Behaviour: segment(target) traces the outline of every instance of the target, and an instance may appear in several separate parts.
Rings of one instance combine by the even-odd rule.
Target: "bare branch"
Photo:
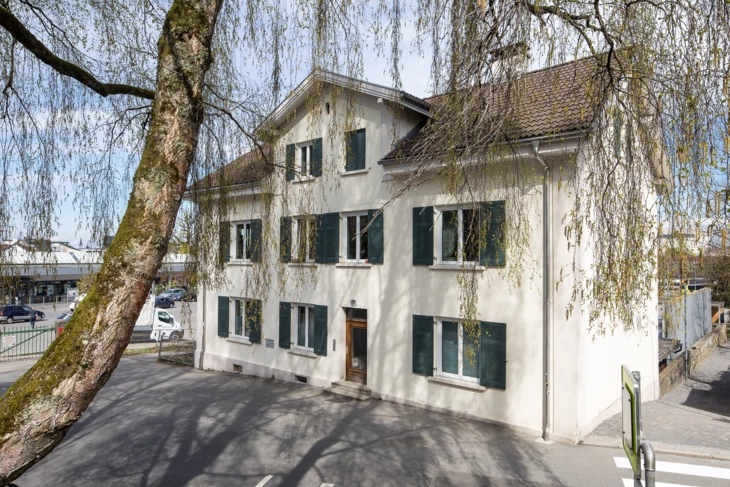
[[[54,54],[37,38],[26,28],[24,24],[5,7],[0,5],[0,24],[13,38],[27,49],[37,58],[60,74],[73,78],[104,97],[118,94],[135,96],[146,99],[154,99],[155,91],[124,84],[104,83],[97,80],[95,76],[84,69],[74,64],[60,58]]]

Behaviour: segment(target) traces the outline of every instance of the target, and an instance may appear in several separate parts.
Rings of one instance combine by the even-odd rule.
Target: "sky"
[[[429,53],[418,55],[412,46],[415,38],[415,30],[412,22],[406,20],[402,30],[402,49],[401,62],[402,66],[401,77],[401,88],[405,91],[416,96],[424,97],[428,95],[431,60]],[[78,229],[78,210],[73,206],[72,197],[68,197],[59,205],[57,213],[59,224],[56,230],[56,240],[67,241],[75,245],[82,241],[85,246],[90,238],[90,232],[84,228]],[[392,86],[392,81],[389,72],[389,62],[387,57],[377,55],[373,47],[363,50],[364,67],[363,74],[363,80],[387,86]],[[309,72],[301,69],[296,75],[293,85],[296,86]],[[258,75],[252,74],[251,77],[255,80]]]

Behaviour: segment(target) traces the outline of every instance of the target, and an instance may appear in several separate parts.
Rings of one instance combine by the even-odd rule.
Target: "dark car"
[[[0,321],[9,324],[19,321],[29,321],[30,318],[29,313],[26,309],[30,310],[30,308],[19,305],[7,305],[0,307]]]
[[[196,292],[192,291],[186,291],[186,292],[183,297],[183,301],[197,301],[197,296]]]
[[[43,320],[45,319],[45,315],[43,312],[27,306],[23,306],[24,310],[30,315],[30,311],[35,311],[37,320]]]
[[[167,296],[175,301],[182,301],[187,293],[187,291],[179,289],[175,289],[177,290],[171,290]]]
[[[167,308],[174,307],[175,305],[175,301],[171,298],[167,296],[160,296],[155,299],[155,307],[160,308]]]

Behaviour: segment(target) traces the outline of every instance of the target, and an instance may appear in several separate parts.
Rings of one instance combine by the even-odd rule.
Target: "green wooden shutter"
[[[480,237],[480,264],[485,266],[496,267],[504,267],[506,264],[505,241],[504,231],[505,229],[505,201],[496,201],[483,203],[480,214],[480,231],[484,233],[484,238]]]
[[[434,246],[433,223],[434,216],[433,207],[421,207],[413,208],[413,265],[432,265],[434,257],[433,250]]]
[[[295,144],[290,144],[286,146],[286,158],[285,162],[286,172],[286,180],[289,181],[293,180],[295,176]]]
[[[506,324],[502,323],[484,322],[480,322],[480,349],[479,353],[480,373],[480,385],[487,387],[499,389],[506,389]]]
[[[246,321],[250,330],[248,339],[252,343],[260,343],[261,338],[262,316],[262,301],[254,299],[248,302],[246,313]]]
[[[314,305],[314,342],[312,346],[315,354],[325,356],[327,355],[327,306]]]
[[[225,263],[230,261],[230,222],[220,222],[219,237],[220,238],[219,245],[219,262]]]
[[[292,217],[281,217],[280,222],[280,260],[286,263],[291,262],[292,229]]]
[[[291,303],[287,302],[279,302],[279,347],[282,348],[289,349],[291,345]]]
[[[366,143],[365,133],[365,129],[360,129],[355,133],[356,143],[356,150],[355,154],[356,164],[356,169],[360,170],[365,169]]]
[[[229,335],[229,298],[226,296],[218,296],[218,336],[227,338]]]
[[[351,171],[356,169],[356,152],[357,138],[355,132],[347,132],[346,135],[346,145],[345,150],[346,154],[345,169],[347,171]]]
[[[322,148],[322,137],[314,140],[312,151],[312,175],[316,177],[322,176],[322,161],[323,157]]]
[[[412,369],[413,373],[432,377],[434,364],[433,361],[434,337],[434,321],[432,316],[413,315],[413,354]]]
[[[262,219],[256,219],[251,222],[251,242],[248,244],[252,246],[251,251],[251,262],[260,262],[261,258],[262,224]]]
[[[367,232],[368,246],[368,262],[375,264],[384,264],[384,250],[383,227],[383,220],[384,214],[382,213],[373,219],[377,210],[368,210],[368,221],[371,222]]]
[[[339,213],[329,213],[325,214],[317,215],[317,228],[316,263],[335,263],[339,262],[339,228],[340,220]]]

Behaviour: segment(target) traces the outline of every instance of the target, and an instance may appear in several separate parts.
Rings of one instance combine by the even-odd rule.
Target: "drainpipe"
[[[205,324],[206,318],[206,289],[207,288],[203,287],[202,300],[202,320],[200,320],[201,326],[201,350],[199,362],[199,369],[204,371],[204,361],[205,347],[206,339],[205,341],[206,328]]]
[[[535,140],[532,144],[533,151],[536,158],[544,168],[543,191],[543,376],[544,380],[543,393],[543,432],[542,437],[544,441],[549,441],[551,429],[552,405],[551,396],[552,348],[551,338],[552,296],[552,284],[551,280],[552,270],[551,246],[552,238],[552,195],[551,172],[550,168],[539,153],[539,141]]]

